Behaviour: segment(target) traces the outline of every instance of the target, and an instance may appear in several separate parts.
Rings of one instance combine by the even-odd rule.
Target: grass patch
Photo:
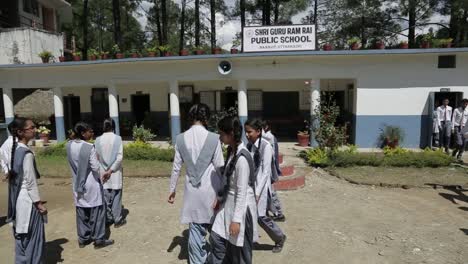
[[[403,186],[416,187],[429,187],[428,184],[447,185],[458,185],[468,187],[468,170],[460,167],[451,166],[449,167],[429,168],[401,167],[382,167],[360,166],[355,166],[351,167],[339,167],[327,168],[328,171],[334,175],[354,183],[374,185],[378,185],[399,187]]]
[[[123,160],[123,173],[124,177],[145,177],[166,176],[170,176],[172,167],[172,163],[170,162],[154,160]],[[65,156],[47,155],[49,156],[38,155],[36,158],[38,169],[42,176],[47,177],[56,177],[67,178],[71,177],[70,167],[69,169],[68,161]]]

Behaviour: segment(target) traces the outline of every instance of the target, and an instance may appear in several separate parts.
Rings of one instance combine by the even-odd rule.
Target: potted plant
[[[89,60],[93,61],[97,59],[99,54],[97,50],[95,49],[89,49],[88,52],[88,60]]]
[[[100,58],[103,60],[107,60],[108,58],[109,52],[105,51],[101,51],[100,54]]]
[[[377,42],[376,40],[375,47],[377,49],[385,49],[385,44],[382,40],[378,40]]]
[[[333,50],[333,46],[331,44],[327,43],[323,45],[323,50],[325,51],[329,51]]]
[[[49,135],[51,131],[51,130],[44,126],[40,126],[37,130],[37,134],[38,133],[40,138],[45,144],[49,143]]]
[[[309,132],[310,128],[309,123],[307,120],[304,120],[304,126],[302,130],[297,133],[298,144],[301,146],[306,147],[309,145],[310,141],[310,136]]]
[[[180,56],[188,56],[189,55],[189,51],[185,49],[182,49],[180,52]]]
[[[233,44],[231,48],[231,54],[235,54],[239,53],[239,49],[238,48],[241,44],[239,39],[235,39],[233,42]]]
[[[43,63],[49,63],[50,58],[54,57],[53,56],[52,52],[51,52],[47,50],[43,50],[42,52],[37,55],[40,57],[41,57]]]
[[[408,42],[406,41],[401,41],[399,47],[400,45],[400,49],[408,49],[409,47]]]
[[[78,51],[74,52],[73,53],[73,61],[81,61],[81,57],[82,53]]]
[[[112,52],[115,57],[115,59],[122,59],[124,58],[124,54],[121,52],[120,48],[116,43],[112,48]]]
[[[150,47],[146,48],[146,49],[148,57],[156,57],[157,48],[155,47]]]
[[[217,47],[212,50],[212,54],[221,54],[222,53],[222,49],[219,47]]]
[[[351,50],[358,50],[360,46],[360,39],[356,37],[354,37],[348,40],[348,45],[349,45]]]
[[[160,50],[161,56],[165,56],[165,57],[169,56],[173,56],[172,55],[169,50],[170,50],[170,46],[168,45],[160,45],[158,49]]]
[[[139,58],[139,53],[137,49],[132,49],[130,53],[130,57],[133,58]]]
[[[436,42],[435,46],[442,48],[451,48],[453,39],[452,38],[448,38],[446,39],[440,39],[436,40]]]
[[[431,34],[427,33],[429,34],[425,34],[422,36],[421,43],[421,48],[422,48],[426,49],[431,47],[432,38]]]
[[[65,62],[65,56],[63,54],[63,50],[60,49],[60,53],[59,60],[61,62]]]
[[[200,46],[196,46],[194,49],[194,54],[197,55],[203,55],[204,53],[203,47]]]
[[[380,129],[381,131],[380,136],[380,140],[382,143],[382,147],[386,147],[387,146],[391,148],[395,148],[399,146],[399,144],[403,142],[404,138],[404,132],[401,128],[397,126],[385,125],[385,127]]]

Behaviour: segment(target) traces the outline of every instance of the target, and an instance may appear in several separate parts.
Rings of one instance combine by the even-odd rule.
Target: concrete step
[[[286,176],[282,176],[278,179],[280,180],[274,184],[275,189],[278,190],[296,190],[301,188],[305,186],[305,178],[307,173],[308,172],[304,169],[298,168],[292,175]]]
[[[293,165],[283,165],[285,166],[280,166],[281,171],[282,173],[282,177],[285,177],[293,175],[295,170],[295,166]]]

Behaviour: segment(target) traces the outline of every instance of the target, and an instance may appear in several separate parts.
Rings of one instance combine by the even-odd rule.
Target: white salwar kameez
[[[266,139],[261,139],[261,145],[258,138],[254,145],[258,150],[260,144],[260,150],[259,148],[261,159],[260,168],[258,169],[257,176],[255,195],[259,200],[257,205],[258,211],[258,216],[265,216],[267,211],[268,205],[268,196],[271,191],[271,164],[273,157],[273,149],[270,143]],[[254,153],[252,150],[252,156]]]
[[[121,144],[119,149],[117,153],[116,159],[110,168],[113,172],[110,177],[108,181],[103,184],[104,189],[110,189],[117,190],[122,189],[122,171],[123,149],[123,144]],[[99,157],[99,161],[101,159],[109,160],[112,153],[117,135],[111,132],[106,132],[99,138],[100,142],[100,146],[102,153],[103,157]],[[101,174],[104,174],[104,170],[101,165]]]

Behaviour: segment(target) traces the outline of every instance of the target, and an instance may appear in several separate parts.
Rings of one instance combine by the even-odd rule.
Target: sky
[[[225,49],[229,50],[232,46],[232,42],[237,32],[240,32],[240,20],[229,20],[221,14],[216,14],[216,19],[217,41],[218,45]],[[301,19],[307,15],[309,11],[309,9],[292,17],[293,24],[301,24]],[[144,10],[148,11],[153,5],[153,3],[147,1],[143,1],[139,9],[140,13],[145,14]],[[431,22],[436,22],[447,21],[448,17],[437,14],[430,19]],[[147,24],[147,20],[146,15],[136,17],[143,29],[144,29]],[[427,28],[417,30],[417,34],[425,33],[429,30],[430,26],[426,27]],[[232,7],[236,0],[225,0],[226,5]],[[208,15],[209,11],[208,9],[200,10]],[[402,36],[399,36],[399,40],[406,40],[406,37]],[[188,0],[188,5],[193,5],[193,1]],[[175,0],[176,3],[180,4],[181,0]],[[402,33],[407,34],[407,31]]]

